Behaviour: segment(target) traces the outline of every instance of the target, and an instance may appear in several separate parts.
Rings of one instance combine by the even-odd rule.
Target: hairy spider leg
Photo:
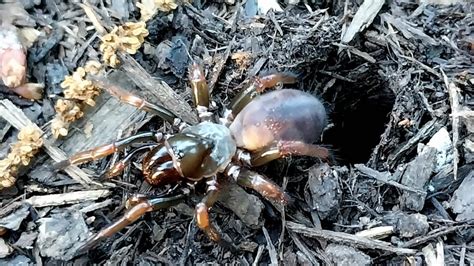
[[[213,176],[207,183],[208,187],[206,196],[196,206],[195,213],[196,211],[196,219],[198,227],[205,232],[210,239],[215,242],[221,242],[221,237],[219,233],[213,225],[211,220],[209,216],[209,210],[215,203],[218,199],[219,191],[218,187],[217,178]]]
[[[283,84],[293,84],[297,82],[297,78],[294,74],[288,73],[277,73],[259,77],[254,77],[250,83],[246,88],[241,90],[234,98],[231,103],[229,107],[230,110],[224,114],[224,119],[227,120],[225,124],[230,124],[233,119],[239,114],[242,109],[246,106],[257,96],[262,93],[267,89],[275,87],[279,88],[283,86]]]
[[[129,146],[134,143],[137,143],[145,141],[151,141],[160,142],[163,137],[161,133],[149,132],[144,132],[132,136],[120,139],[112,143],[103,145],[81,152],[77,153],[66,160],[56,163],[53,167],[57,169],[62,169],[70,165],[81,164],[90,161],[96,160],[112,154],[121,150]]]
[[[104,239],[109,237],[118,232],[127,226],[133,223],[147,213],[161,209],[168,208],[182,202],[186,196],[182,195],[176,195],[178,196],[166,197],[147,197],[143,196],[139,197],[133,197],[127,201],[127,204],[131,206],[122,217],[102,230],[86,241],[76,252],[77,255],[84,254],[82,253],[86,252],[97,244]]]
[[[246,164],[250,166],[260,166],[269,163],[269,162],[289,155],[308,156],[322,159],[323,160],[328,160],[330,156],[330,153],[328,149],[318,145],[305,143],[300,141],[286,141],[280,140],[272,144],[250,154],[250,156],[240,156]],[[247,153],[246,151],[241,153]]]
[[[122,173],[126,166],[130,164],[132,158],[136,156],[139,153],[145,150],[149,150],[157,146],[158,146],[158,142],[153,144],[146,144],[142,146],[138,147],[131,151],[130,152],[126,157],[119,161],[109,168],[105,174],[105,178],[109,179],[119,175],[121,173]]]
[[[122,102],[128,104],[137,108],[137,109],[145,111],[149,113],[154,114],[167,121],[172,124],[180,123],[181,122],[178,118],[173,112],[162,106],[151,103],[121,88],[102,78],[96,76],[92,76],[91,79],[95,84],[105,89],[108,93],[117,98]]]
[[[212,113],[208,111],[210,100],[210,94],[208,84],[205,78],[205,75],[203,69],[200,65],[195,62],[189,66],[188,77],[190,85],[194,103],[198,113],[198,115],[201,121],[212,121]]]
[[[254,171],[248,169],[239,165],[231,163],[226,169],[225,172],[226,175],[232,178],[240,185],[254,190],[260,194],[268,200],[286,205],[289,201],[289,197],[283,190],[283,189],[266,177]]]

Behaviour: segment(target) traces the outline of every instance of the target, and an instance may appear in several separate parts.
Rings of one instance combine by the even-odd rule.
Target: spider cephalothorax
[[[164,137],[160,132],[145,132],[77,154],[59,165],[76,164],[104,157],[123,149],[133,143],[144,143],[132,150],[128,155],[109,170],[108,176],[117,176],[138,152],[146,152],[142,164],[143,177],[152,185],[160,185],[174,183],[181,181],[194,181],[207,180],[207,194],[195,208],[197,225],[214,241],[220,241],[221,237],[210,221],[208,211],[217,200],[219,191],[218,186],[220,178],[230,178],[242,186],[253,189],[269,200],[284,204],[288,203],[288,197],[280,187],[262,175],[249,169],[288,155],[303,155],[324,158],[328,157],[328,149],[312,144],[320,139],[321,134],[327,123],[325,109],[319,100],[310,94],[299,90],[289,89],[280,89],[260,95],[265,89],[290,83],[296,83],[294,75],[279,73],[256,78],[236,96],[221,118],[216,117],[209,110],[210,95],[203,71],[196,63],[190,67],[189,76],[193,98],[200,120],[199,124],[190,126],[182,122],[171,112],[163,107],[152,104],[116,87],[107,89],[126,103],[156,114],[180,128],[178,133]],[[87,249],[102,239],[109,236],[135,221],[147,212],[167,207],[181,200],[180,196],[163,198],[135,197],[129,200],[129,208],[124,216],[98,233],[85,244],[83,249]]]

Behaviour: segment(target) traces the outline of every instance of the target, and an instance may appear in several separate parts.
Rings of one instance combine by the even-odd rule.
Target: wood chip
[[[34,207],[58,206],[62,205],[73,204],[96,200],[100,198],[106,197],[112,193],[108,190],[91,190],[87,191],[80,191],[58,194],[53,194],[41,196],[34,196],[29,198],[24,201]]]
[[[381,227],[376,227],[361,231],[356,233],[355,235],[357,236],[364,237],[372,239],[381,239],[389,236],[394,233],[394,227],[392,226],[379,226]]]
[[[269,253],[271,261],[271,265],[275,265],[273,266],[279,265],[278,262],[278,258],[276,250],[274,246],[266,228],[264,227],[262,227],[263,232],[266,240],[267,242],[267,249]]]
[[[453,148],[453,165],[454,179],[457,179],[458,173],[459,156],[459,152],[457,148],[457,143],[459,140],[459,136],[460,118],[456,115],[460,110],[459,98],[460,89],[453,82],[449,82],[448,78],[445,73],[441,70],[445,84],[447,88],[449,94],[449,98],[451,106],[452,122],[452,130],[453,138],[452,136]]]
[[[107,31],[102,25],[102,24],[99,19],[92,7],[91,8],[90,4],[83,4],[79,3],[78,5],[82,7],[85,13],[89,19],[90,19],[96,30],[100,35],[104,35],[108,32]]]
[[[364,249],[381,250],[401,255],[415,254],[416,250],[411,249],[394,247],[390,243],[378,240],[374,240],[346,233],[341,232],[337,232],[312,228],[307,227],[301,224],[291,222],[287,222],[288,229],[294,232],[306,235],[307,237],[321,238],[337,243],[341,244],[345,244],[358,247]]]
[[[342,44],[346,44],[353,40],[353,39],[357,33],[362,31],[366,28],[371,25],[374,19],[381,9],[385,2],[384,0],[365,0],[356,13],[351,23],[347,29],[343,34],[341,40]]]

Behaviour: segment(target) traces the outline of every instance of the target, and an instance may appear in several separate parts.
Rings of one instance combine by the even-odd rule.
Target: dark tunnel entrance
[[[330,148],[334,149],[335,156],[338,164],[343,164],[366,163],[370,158],[372,151],[379,142],[382,135],[389,120],[389,116],[395,101],[395,96],[386,83],[379,80],[372,81],[364,81],[363,84],[375,84],[374,86],[368,87],[355,83],[350,83],[344,82],[339,87],[337,94],[329,96],[334,100],[329,100],[325,94],[323,98],[332,105],[329,111],[329,118],[332,125],[324,134],[322,143],[330,145]],[[375,74],[374,79],[381,78]]]

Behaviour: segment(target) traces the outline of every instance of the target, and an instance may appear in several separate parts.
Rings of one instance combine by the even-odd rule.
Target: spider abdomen
[[[327,123],[326,111],[320,100],[308,93],[299,90],[289,89],[283,89],[267,93],[257,97],[244,108],[235,118],[230,127],[230,129],[235,139],[237,146],[251,151],[255,151],[280,140],[285,141],[301,141],[307,143],[312,143],[320,139],[321,134]]]

